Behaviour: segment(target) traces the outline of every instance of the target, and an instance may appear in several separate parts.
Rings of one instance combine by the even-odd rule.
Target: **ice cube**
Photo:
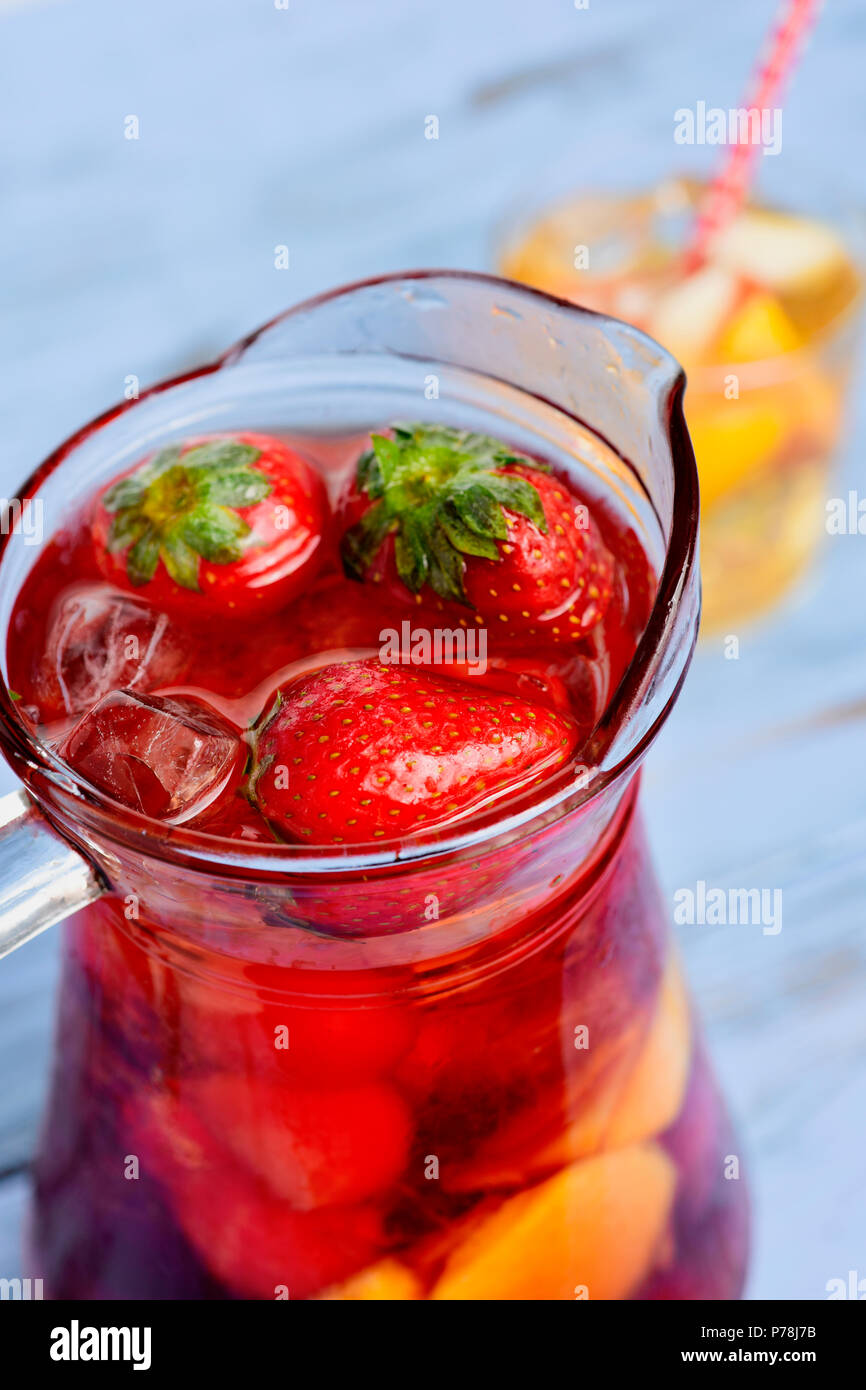
[[[237,785],[247,753],[237,729],[203,701],[191,696],[157,697],[122,689],[108,694],[76,724],[58,749],[61,757],[86,780],[129,808],[176,824],[191,818]]]
[[[72,590],[61,599],[50,622],[44,652],[34,676],[34,689],[44,722],[87,711],[108,692],[122,688],[146,690],[180,681],[191,661],[190,644],[165,615],[140,598],[123,595],[106,585],[89,585]]]

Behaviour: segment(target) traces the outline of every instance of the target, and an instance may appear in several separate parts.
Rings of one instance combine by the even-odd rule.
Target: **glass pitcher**
[[[77,782],[17,710],[4,679],[0,688],[3,750],[25,786],[0,805],[0,890],[4,952],[64,917],[66,921],[54,1081],[37,1159],[27,1267],[49,1297],[84,1299],[730,1299],[740,1294],[746,1256],[746,1197],[724,1110],[702,1049],[636,810],[639,765],[678,695],[698,625],[697,480],[682,413],[683,376],[673,359],[640,331],[529,289],[477,274],[431,271],[385,277],[330,292],[280,316],[201,371],[160,385],[87,425],[44,463],[23,490],[56,526],[73,496],[85,496],[153,449],[189,433],[251,429],[304,437],[361,434],[389,419],[425,417],[498,436],[604,488],[627,513],[659,577],[653,608],[634,657],[581,757],[546,784],[543,800],[518,799],[442,839],[374,850],[234,842],[146,819]],[[0,554],[3,631],[36,551],[13,529]]]

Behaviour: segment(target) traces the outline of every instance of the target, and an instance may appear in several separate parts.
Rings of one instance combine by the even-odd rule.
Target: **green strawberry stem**
[[[533,484],[519,474],[505,475],[499,470],[516,463],[542,472],[542,466],[510,451],[502,442],[480,434],[415,423],[392,426],[393,437],[372,435],[373,448],[362,455],[357,466],[356,485],[373,503],[358,522],[345,533],[341,547],[344,569],[348,576],[362,581],[387,536],[393,534],[395,562],[400,579],[415,594],[427,583],[441,598],[469,604],[464,585],[464,556],[478,556],[495,562],[501,559],[497,543],[508,538],[505,510],[528,518],[545,534],[548,529],[540,496]]]
[[[106,510],[114,514],[108,538],[109,549],[114,553],[128,549],[126,568],[130,582],[138,588],[153,579],[160,558],[174,583],[191,590],[199,590],[198,574],[200,558],[216,564],[228,564],[241,558],[252,529],[235,509],[254,505],[269,495],[272,485],[264,473],[252,466],[262,451],[231,439],[203,443],[183,453],[180,445],[163,449],[150,461],[109,489],[102,500]]]
[[[273,753],[260,759],[258,745],[261,737],[279,713],[283,704],[282,690],[278,690],[271,705],[263,710],[257,719],[252,722],[247,730],[246,739],[250,750],[245,771],[245,779],[241,792],[252,805],[258,805],[255,794],[256,784],[261,776],[274,761]]]

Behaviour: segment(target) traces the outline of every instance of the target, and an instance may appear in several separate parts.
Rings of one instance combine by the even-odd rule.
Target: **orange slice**
[[[488,1192],[509,1188],[519,1188],[567,1163],[600,1150],[615,1107],[629,1073],[636,1065],[647,1036],[648,1013],[642,1009],[629,1019],[625,1027],[607,1035],[591,1049],[580,1055],[581,1069],[573,1072],[565,1111],[573,1116],[570,1121],[562,1115],[562,1089],[542,1091],[533,1105],[523,1109],[488,1138],[471,1158],[455,1167],[442,1169],[442,1187],[451,1192]]]
[[[731,491],[746,478],[774,461],[781,443],[791,430],[790,406],[785,391],[779,388],[775,394],[770,390],[745,394],[742,398],[733,400],[701,395],[690,401],[687,421],[699,472],[702,507],[708,507]]]
[[[663,1132],[678,1116],[685,1094],[691,1059],[691,1024],[689,1000],[679,963],[672,954],[665,972],[654,1019],[643,1050],[620,1095],[605,1134],[604,1145],[606,1149],[623,1147]]]
[[[602,1109],[596,1107],[578,1115],[573,1123],[535,1155],[537,1168],[552,1168],[599,1149],[621,1148],[662,1133],[677,1116],[685,1094],[691,1055],[691,1035],[689,1002],[678,961],[672,954],[665,971],[652,1022],[641,1051],[614,1103]]]
[[[396,1259],[385,1258],[339,1285],[334,1286],[318,1296],[319,1300],[344,1300],[359,1301],[382,1300],[396,1301],[415,1300],[422,1298],[422,1285],[415,1273]]]
[[[431,1295],[434,1300],[571,1300],[582,1297],[598,1300],[626,1298],[647,1273],[665,1238],[676,1184],[676,1169],[662,1149],[651,1143],[596,1156],[570,1166],[534,1188],[510,1199],[479,1224],[450,1257]]]
[[[771,359],[795,350],[803,345],[803,340],[775,295],[758,289],[749,294],[737,312],[733,315],[719,338],[716,355],[723,364],[735,364]]]
[[[678,961],[672,953],[665,969],[648,1030],[642,1018],[637,1018],[627,1035],[619,1036],[597,1060],[599,1078],[586,1095],[575,1103],[574,1119],[551,1136],[544,1114],[518,1115],[512,1125],[492,1136],[474,1158],[453,1173],[443,1173],[443,1186],[452,1191],[487,1191],[517,1186],[602,1149],[625,1146],[661,1133],[676,1118],[684,1097],[691,1055],[691,1031],[688,998]],[[548,1109],[550,1103],[542,1098],[537,1111]]]

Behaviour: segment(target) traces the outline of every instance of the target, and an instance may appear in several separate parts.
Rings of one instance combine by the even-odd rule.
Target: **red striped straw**
[[[733,144],[722,168],[702,198],[696,219],[692,243],[685,255],[686,271],[694,271],[704,261],[714,239],[736,216],[742,207],[752,180],[755,160],[761,144],[748,140]],[[752,77],[750,99],[743,104],[746,109],[761,112],[777,107],[782,89],[795,64],[807,32],[817,17],[822,0],[783,0],[779,14],[772,27],[767,46],[767,56],[761,62]]]

